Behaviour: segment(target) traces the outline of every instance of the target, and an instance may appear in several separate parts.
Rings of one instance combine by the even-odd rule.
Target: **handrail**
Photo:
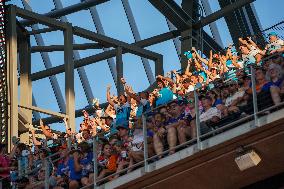
[[[252,121],[252,118],[255,123],[253,127],[250,129],[254,129],[257,124],[256,125],[258,119],[260,119],[259,115],[263,114],[267,111],[280,107],[284,105],[284,102],[271,106],[260,111],[259,112],[257,108],[256,92],[254,96],[253,94],[253,98],[254,112],[250,115],[248,115],[233,122],[232,122],[208,132],[204,134],[199,134],[199,140],[198,138],[194,138],[182,144],[176,145],[174,148],[163,151],[162,153],[148,158],[144,156],[144,160],[122,170],[118,172],[112,174],[99,180],[95,180],[95,183],[91,185],[83,187],[83,189],[88,188],[92,186],[97,186],[96,184],[103,182],[114,176],[122,173],[140,165],[144,164],[144,168],[146,175],[149,170],[147,169],[148,165],[148,161],[150,161],[158,157],[162,156],[166,154],[171,150],[175,150],[185,146],[189,144],[195,144],[199,142],[203,139],[214,134],[218,133],[230,128],[243,122],[247,123]],[[145,123],[147,119],[145,119],[148,114],[166,106],[173,101],[177,101],[174,99],[166,104],[162,105],[159,106],[147,111],[142,114],[142,119],[144,116],[143,123],[143,130],[147,127]],[[262,61],[265,61],[272,58],[273,57],[281,55],[283,53],[274,53],[276,54],[269,55],[269,56],[262,59]],[[251,70],[253,70],[251,76],[252,80],[253,79],[255,78],[254,73],[254,68],[255,67],[251,66]],[[196,103],[195,105],[195,109],[199,110],[198,104]],[[255,85],[251,88],[255,93]],[[196,93],[194,94],[195,98],[197,97],[198,98]],[[144,144],[147,144],[147,141],[144,140]],[[203,148],[199,148],[196,150],[200,150]],[[199,119],[199,117],[195,119]],[[145,147],[144,145],[144,149],[145,151]]]

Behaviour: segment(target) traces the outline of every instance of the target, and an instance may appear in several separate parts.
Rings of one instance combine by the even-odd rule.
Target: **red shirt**
[[[3,168],[8,168],[10,164],[10,158],[8,156],[4,155],[0,155],[0,167]],[[0,177],[4,178],[8,177],[10,173],[8,172],[10,171],[3,171],[5,172],[0,172]]]

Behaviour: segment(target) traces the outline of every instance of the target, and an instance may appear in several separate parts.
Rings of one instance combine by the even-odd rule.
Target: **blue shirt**
[[[68,162],[69,172],[70,173],[69,176],[70,180],[80,180],[82,177],[82,171],[77,172],[75,171],[74,158],[72,157],[73,158],[69,158]]]
[[[87,155],[87,156],[80,160],[80,164],[83,166],[82,173],[83,178],[84,176],[88,176],[90,172],[91,174],[93,171],[93,153],[91,152],[90,151]]]
[[[216,99],[213,105],[213,107],[215,107],[220,104],[222,104],[222,99]]]
[[[171,101],[172,99],[173,101],[173,92],[167,87],[164,88],[159,91],[160,96],[157,98],[156,102],[156,106],[162,105],[167,103]]]
[[[58,176],[68,175],[69,169],[63,162],[61,163],[59,163],[58,166],[56,174]]]
[[[275,82],[272,81],[268,82],[270,85],[274,85],[278,87],[280,87],[283,82],[283,79],[279,79]]]
[[[142,99],[140,101],[140,105],[139,103],[138,108],[136,113],[136,117],[140,117],[143,115],[141,114],[147,111],[150,110],[151,106],[150,107],[150,102],[148,100]]]
[[[127,124],[128,125],[129,118],[130,116],[131,108],[128,102],[126,102],[126,103],[121,106],[120,106],[116,104],[114,107],[114,108],[116,111],[116,125],[120,125],[125,124],[125,125]]]

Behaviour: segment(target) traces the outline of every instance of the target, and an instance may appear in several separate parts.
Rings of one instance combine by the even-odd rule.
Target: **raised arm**
[[[192,49],[195,53],[197,59],[198,59],[202,62],[207,65],[209,65],[209,63],[207,59],[201,57],[195,48],[196,47],[192,47]]]
[[[184,74],[190,77],[192,74],[189,70],[190,70],[190,66],[192,62],[192,60],[188,60],[188,63]]]
[[[173,80],[172,79],[167,77],[163,77],[162,75],[158,75],[157,78],[158,80],[158,78],[164,81],[168,81],[171,86],[175,85],[174,84]]]
[[[40,118],[40,128],[41,128],[43,133],[46,137],[47,138],[52,138],[53,134],[52,136],[52,133],[47,131],[44,125],[42,120]]]
[[[42,143],[37,140],[35,136],[35,130],[32,129],[31,131],[32,135],[32,140],[34,145],[36,146],[40,146]]]
[[[232,63],[235,67],[239,69],[240,68],[241,68],[239,64],[237,62],[237,56],[232,56]]]
[[[140,97],[134,93],[132,92],[131,91],[130,86],[126,85],[125,86],[125,91],[127,95],[137,101],[138,105],[140,102]]]
[[[107,100],[109,104],[113,107],[115,106],[115,104],[111,98],[110,95],[111,97],[110,92],[111,85],[108,85],[107,88],[107,95],[106,93],[107,97]]]

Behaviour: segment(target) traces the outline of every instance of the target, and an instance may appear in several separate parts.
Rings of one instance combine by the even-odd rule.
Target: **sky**
[[[129,43],[133,43],[134,39],[123,8],[121,0],[111,0],[96,7],[106,35],[113,38]],[[129,0],[130,5],[142,40],[168,31],[165,17],[159,12],[146,0]],[[116,93],[115,85],[113,81],[106,61],[102,61],[84,67],[95,98],[99,98],[101,103],[106,101],[106,85],[111,83],[112,87],[111,93]],[[129,54],[123,54],[124,72],[124,76],[129,84],[133,86],[134,91],[141,91],[147,88],[149,85],[140,57]],[[263,29],[284,20],[283,12],[284,0],[257,0],[253,3],[255,8]],[[59,109],[48,78],[32,82],[33,91],[38,107],[58,112]],[[179,60],[172,40],[158,44],[146,48],[149,50],[162,54],[164,59],[164,69],[165,73],[171,70],[180,68]],[[92,31],[96,31],[90,12],[87,9],[79,12],[68,15],[67,18],[72,25],[82,27]],[[75,109],[80,109],[88,105],[77,71],[75,71]],[[34,12],[42,14],[50,11],[55,8],[52,0],[30,0],[28,1]],[[62,32],[51,32],[42,35],[45,45],[63,45],[63,36]],[[232,42],[225,20],[222,18],[216,21],[222,41],[225,46]],[[39,53],[32,53],[32,73],[46,69]],[[48,53],[53,66],[63,65],[64,61],[63,52],[52,52]],[[65,84],[64,73],[56,75],[64,98]],[[102,50],[86,50],[78,52],[82,58],[102,52]],[[213,12],[221,9],[217,0],[209,0],[210,5]],[[61,0],[63,7],[69,6],[80,2],[80,0]],[[64,125],[60,124],[51,124],[51,128],[63,131]],[[90,41],[74,36],[75,42],[80,43],[90,42]],[[23,8],[21,0],[12,0],[9,2]],[[33,36],[30,41],[32,46],[37,45]],[[82,118],[76,118],[76,125],[77,129]],[[150,65],[154,74],[154,62],[150,60]],[[208,25],[204,29],[210,36],[211,34]],[[175,0],[180,5],[182,0]],[[49,116],[41,114],[42,118]]]

